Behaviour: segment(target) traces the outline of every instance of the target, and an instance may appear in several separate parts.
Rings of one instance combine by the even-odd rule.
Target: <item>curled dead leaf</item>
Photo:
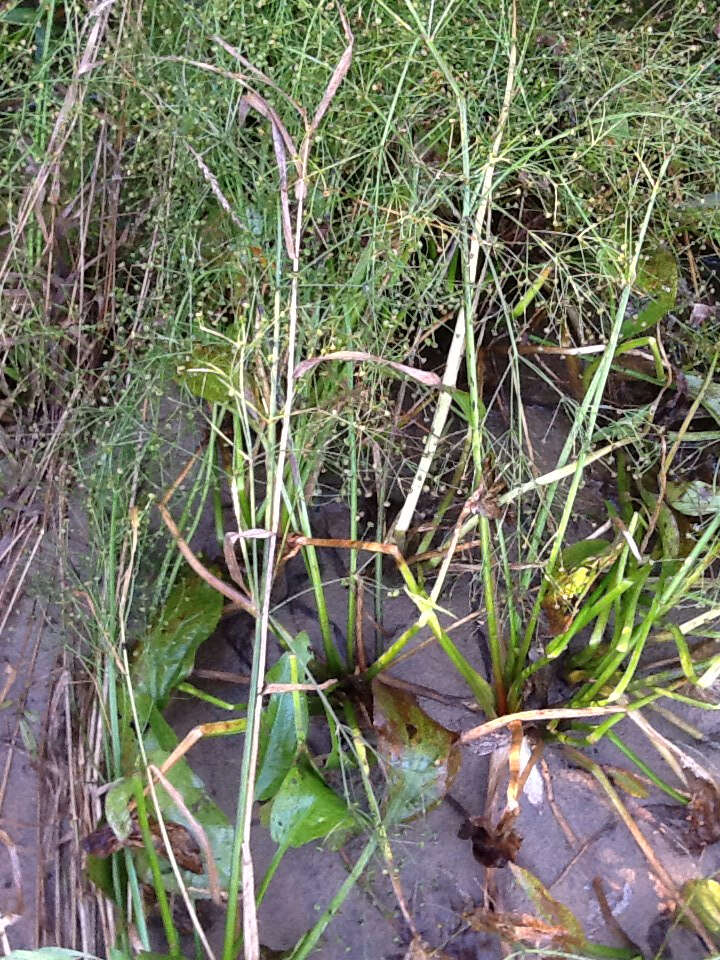
[[[89,855],[103,860],[124,848],[144,849],[144,843],[137,819],[133,817],[129,835],[124,841],[120,841],[110,826],[103,826],[83,839],[82,846]],[[188,830],[180,824],[165,820],[165,826],[175,858],[181,868],[195,874],[202,874],[204,869],[199,849]],[[166,857],[165,845],[157,823],[151,821],[150,828],[154,847],[158,855]]]
[[[687,808],[687,817],[690,828],[688,841],[692,853],[699,853],[706,847],[720,840],[720,794],[716,786],[708,780],[697,777],[692,777],[692,796]]]
[[[471,928],[479,932],[496,934],[503,940],[523,944],[529,947],[539,948],[554,947],[564,948],[570,935],[564,927],[547,923],[528,914],[495,913],[481,908],[477,908],[463,917]]]
[[[359,362],[365,361],[387,366],[402,374],[411,378],[428,387],[440,387],[441,379],[437,374],[391,360],[362,351],[353,351],[345,350],[332,352],[327,354],[306,359],[295,367],[294,374],[294,379],[298,379],[322,362],[333,360]]]
[[[504,510],[498,502],[499,495],[504,491],[505,487],[504,483],[498,482],[496,483],[491,483],[489,487],[481,484],[468,502],[469,512],[475,515],[481,515],[491,519],[499,519],[503,516]]]
[[[522,843],[522,837],[512,828],[517,815],[517,810],[505,813],[495,827],[484,817],[468,817],[458,831],[458,837],[471,840],[473,855],[477,861],[486,867],[501,868],[514,861]]]

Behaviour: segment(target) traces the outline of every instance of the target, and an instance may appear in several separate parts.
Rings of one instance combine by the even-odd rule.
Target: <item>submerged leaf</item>
[[[309,718],[306,692],[298,692],[297,694],[281,693],[271,695],[267,706],[262,715],[259,741],[258,766],[255,794],[257,801],[269,800],[277,791],[294,762],[298,747],[298,733],[304,736],[308,727]],[[295,653],[285,653],[266,674],[266,683],[290,683],[302,677],[311,657],[309,638],[305,632],[295,638]],[[291,673],[293,656],[297,663],[297,671],[295,679]],[[296,716],[296,697],[298,708]]]
[[[385,811],[392,822],[404,821],[424,812],[442,799],[452,783],[460,767],[461,755],[457,743],[458,735],[440,725],[421,709],[411,694],[375,680],[373,684],[373,723],[378,735],[378,752],[385,764],[388,778],[388,792]]]
[[[272,803],[269,821],[271,836],[279,846],[299,847],[314,840],[326,837],[332,833],[342,836],[354,828],[355,822],[352,814],[343,799],[328,787],[321,778],[308,764],[299,763],[288,772]]]
[[[666,488],[666,499],[673,509],[684,515],[699,517],[720,512],[720,491],[717,487],[699,480],[692,481],[668,482]]]
[[[214,631],[219,621],[222,610],[223,600],[219,592],[194,573],[189,573],[173,587],[156,625],[136,648],[131,668],[131,678],[141,729],[145,726],[153,706],[162,709],[166,704],[172,690],[191,673],[198,648]]]
[[[228,345],[197,346],[184,365],[178,369],[177,381],[186,386],[195,395],[211,403],[225,404],[229,402],[231,394],[231,375],[233,360],[233,355]]]
[[[567,950],[585,951],[588,946],[588,941],[582,926],[571,910],[553,897],[545,886],[533,873],[511,863],[511,870],[516,881],[523,890],[545,922],[564,932],[554,941],[555,945]]]

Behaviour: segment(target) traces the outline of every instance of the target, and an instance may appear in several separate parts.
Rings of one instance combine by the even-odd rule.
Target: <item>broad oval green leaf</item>
[[[23,7],[17,6],[12,9],[0,11],[0,22],[4,22],[16,25],[20,25],[35,24],[40,18],[42,13],[37,5],[30,7]]]
[[[51,946],[47,946],[31,950],[26,950],[20,949],[12,951],[6,955],[5,960],[82,960],[100,960],[93,955],[85,953],[81,951],[70,949]]]
[[[222,612],[223,600],[221,594],[193,572],[184,576],[173,588],[157,622],[135,650],[131,667],[131,678],[141,729],[145,726],[153,706],[163,709],[173,689],[191,673],[198,648],[215,630]]]
[[[269,821],[271,837],[280,846],[298,847],[336,833],[339,839],[355,828],[355,820],[345,801],[326,785],[319,775],[306,763],[301,762],[294,766],[287,774],[272,803]]]
[[[563,570],[572,571],[583,564],[587,563],[604,554],[608,553],[612,542],[606,539],[597,538],[592,540],[583,540],[575,542],[562,550],[560,564]]]
[[[373,723],[378,735],[378,752],[386,767],[388,778],[388,792],[386,800],[386,815],[391,822],[401,822],[424,812],[442,799],[452,783],[460,767],[461,756],[457,741],[458,735],[442,726],[421,709],[411,694],[375,680],[373,684]]]
[[[699,480],[692,481],[668,482],[666,488],[666,499],[673,509],[684,515],[697,517],[717,514],[720,510],[720,489],[712,485]]]
[[[92,854],[88,854],[86,858],[85,871],[86,876],[110,901],[115,902],[116,896],[112,873],[112,858],[102,858]]]
[[[129,802],[133,794],[134,786],[132,779],[123,779],[109,790],[105,799],[105,813],[108,824],[112,829],[116,837],[122,842],[126,840],[130,833],[132,826],[132,820],[129,808]]]
[[[181,757],[166,775],[168,780],[182,796],[186,807],[205,832],[213,855],[221,888],[227,890],[230,881],[232,848],[234,830],[224,812],[210,797],[202,780],[192,769],[185,759]],[[143,736],[148,762],[160,767],[178,743],[175,733],[157,710],[153,710],[150,717],[150,726]],[[165,789],[159,783],[155,788],[161,810],[166,819],[191,829],[191,825]],[[195,895],[201,897],[210,896],[208,874],[197,875],[184,872],[185,882],[201,893]],[[145,854],[140,850],[132,852],[140,875],[145,882],[152,883],[151,871]],[[168,863],[163,858],[160,862],[164,884],[169,892],[178,892],[177,882]]]
[[[258,765],[255,793],[256,799],[260,801],[268,800],[277,792],[295,760],[300,738],[304,740],[309,721],[307,695],[302,691],[294,695],[290,693],[274,694],[270,696],[269,702],[262,715],[259,740]],[[309,636],[304,632],[295,638],[294,653],[285,653],[266,674],[266,683],[293,683],[293,660],[295,664],[295,682],[303,680],[305,670],[311,658]]]
[[[623,339],[632,338],[655,326],[676,304],[678,288],[678,266],[676,258],[672,252],[664,248],[657,247],[647,255],[642,257],[639,265],[635,286],[644,296],[652,298],[635,316],[624,320],[621,333]]]

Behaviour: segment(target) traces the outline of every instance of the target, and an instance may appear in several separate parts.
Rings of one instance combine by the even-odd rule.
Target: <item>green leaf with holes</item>
[[[676,304],[678,289],[678,265],[674,254],[665,248],[655,247],[646,256],[642,256],[638,268],[635,286],[642,296],[651,300],[634,316],[626,318],[623,322],[621,333],[622,339],[631,339],[655,326]]]
[[[411,694],[375,680],[372,685],[373,697],[373,722],[378,738],[378,753],[384,765],[388,779],[388,789],[385,805],[386,817],[393,822],[402,822],[422,813],[442,800],[460,768],[461,756],[457,742],[457,734],[446,729],[421,709]]]

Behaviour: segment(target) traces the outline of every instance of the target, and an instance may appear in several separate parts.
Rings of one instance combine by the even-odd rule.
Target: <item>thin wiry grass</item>
[[[265,478],[278,452],[272,429],[255,440],[265,384],[281,408],[277,371],[285,360],[289,275],[283,268],[276,164],[267,125],[243,116],[237,63],[218,35],[274,81],[260,91],[272,100],[278,88],[302,103],[318,103],[343,46],[335,11],[298,4],[207,3],[197,8],[159,2],[142,12],[130,2],[104,25],[103,62],[85,75],[71,105],[71,134],[57,157],[47,158],[50,123],[59,113],[87,38],[73,10],[37,44],[34,22],[25,27],[0,20],[3,65],[15,82],[0,105],[8,137],[0,186],[7,198],[0,251],[7,260],[3,276],[3,406],[18,415],[9,436],[18,449],[31,422],[44,440],[60,425],[79,489],[87,489],[97,584],[86,585],[97,619],[95,672],[103,681],[108,710],[108,777],[120,776],[117,686],[112,648],[117,644],[119,584],[126,573],[129,507],[141,506],[136,566],[130,568],[129,633],[139,636],[174,580],[181,560],[153,521],[152,502],[194,450],[160,439],[171,380],[201,348],[231,340],[238,350],[231,374],[236,468],[257,454],[256,480],[235,491],[237,519],[262,517]],[[689,231],[717,245],[718,216],[696,213],[702,197],[718,192],[718,131],[712,70],[716,56],[711,19],[687,5],[656,5],[643,12],[612,2],[577,6],[519,3],[517,31],[523,58],[495,172],[488,222],[489,266],[476,305],[476,343],[502,342],[509,358],[483,417],[471,416],[475,439],[492,455],[510,491],[530,482],[533,466],[523,422],[529,376],[548,384],[571,424],[583,407],[539,356],[520,353],[521,345],[603,344],[622,314],[615,299],[652,197],[648,236],[685,257]],[[477,210],[503,100],[509,52],[508,19],[483,2],[425,10],[421,5],[372,3],[350,13],[357,38],[354,65],[313,145],[300,271],[297,351],[303,358],[347,348],[442,369],[452,319],[467,305],[454,258],[467,240],[469,208]],[[423,437],[405,437],[396,383],[372,366],[325,370],[297,390],[292,441],[301,481],[288,483],[289,511],[304,518],[303,487],[324,467],[330,491],[357,500],[359,488],[402,501],[418,463]],[[574,505],[566,500],[564,517],[547,499],[536,517],[538,489],[529,485],[520,498],[516,531],[496,527],[500,555],[493,553],[485,524],[485,590],[511,606],[499,616],[521,638],[530,612],[513,607],[511,560],[523,559],[522,588],[531,585],[538,565],[557,558],[563,538],[546,541],[542,524],[568,526]],[[566,461],[620,439],[634,470],[644,474],[657,462],[658,448],[645,409],[620,416],[598,388],[592,409],[565,450]],[[213,487],[224,482],[212,445],[185,499],[178,526],[188,541]],[[431,488],[448,481],[466,431],[456,424],[439,442]],[[692,335],[683,355],[702,376],[708,368],[711,338],[675,318],[675,329]],[[48,159],[55,163],[38,224],[17,222]],[[679,595],[681,605],[717,607],[717,585],[710,569]],[[511,422],[499,437],[488,428],[502,396],[506,385]],[[256,596],[261,562],[255,541],[243,549]],[[547,275],[528,311],[513,312],[546,268]],[[299,142],[303,126],[278,98],[291,135]],[[214,440],[227,430],[217,411],[205,421]],[[477,487],[483,467],[476,456],[474,480],[467,477],[460,503]],[[199,416],[184,393],[172,416]],[[467,133],[459,133],[458,90],[467,111]],[[382,565],[377,564],[377,616],[381,615]],[[382,506],[373,539],[387,536]],[[128,858],[136,914],[143,915]],[[629,677],[626,695],[640,695],[639,682]],[[435,407],[431,398],[420,415],[425,425]],[[315,942],[312,936],[297,948],[305,956]],[[670,326],[665,347],[677,356]],[[663,189],[652,192],[667,161]],[[428,400],[403,386],[410,401]],[[516,650],[520,668],[528,640]]]

